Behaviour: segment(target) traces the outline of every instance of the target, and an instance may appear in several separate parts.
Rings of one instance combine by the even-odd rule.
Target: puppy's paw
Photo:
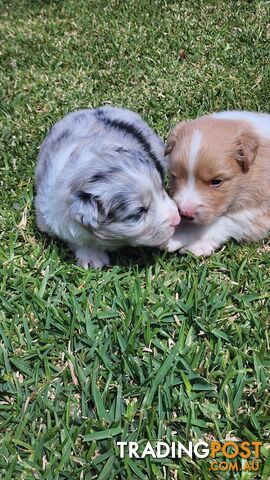
[[[170,253],[172,253],[182,248],[183,247],[183,243],[178,239],[171,238],[166,246],[166,250]]]
[[[180,249],[180,253],[185,253],[190,252],[194,254],[196,256],[209,256],[214,252],[218,245],[209,239],[202,239],[192,243],[191,243]]]
[[[88,247],[78,247],[80,248],[76,248],[76,252],[75,252],[77,260],[77,265],[87,269],[90,267],[97,269],[100,269],[105,266],[109,264],[109,258],[108,254],[104,251],[100,250],[95,250]]]

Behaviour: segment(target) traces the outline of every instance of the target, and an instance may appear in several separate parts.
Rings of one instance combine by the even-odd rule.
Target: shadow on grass
[[[116,266],[123,268],[127,268],[136,266],[140,268],[155,264],[157,261],[157,257],[166,255],[165,252],[154,248],[146,247],[126,247],[113,252],[109,252],[110,264],[108,267],[104,267],[102,270]],[[45,233],[41,232],[36,228],[34,228],[34,234],[37,241],[43,244],[44,251],[54,249],[61,262],[76,265],[76,260],[74,254],[67,246],[65,242],[59,239],[53,238]]]

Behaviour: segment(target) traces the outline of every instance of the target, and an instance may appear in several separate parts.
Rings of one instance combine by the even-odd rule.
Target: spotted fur
[[[124,109],[109,107],[102,107],[95,110],[85,110],[71,113],[53,127],[41,147],[36,169],[36,185],[37,193],[35,201],[37,222],[40,229],[67,242],[74,251],[81,265],[99,267],[109,262],[106,252],[125,245],[145,245],[161,247],[168,241],[180,220],[176,205],[169,197],[163,187],[163,178],[168,166],[164,154],[164,145],[162,141],[136,113]]]

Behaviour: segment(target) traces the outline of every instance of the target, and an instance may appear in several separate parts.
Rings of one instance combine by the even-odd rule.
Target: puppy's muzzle
[[[180,213],[175,213],[171,218],[170,222],[170,226],[175,228],[176,227],[180,224],[181,218],[179,214]]]

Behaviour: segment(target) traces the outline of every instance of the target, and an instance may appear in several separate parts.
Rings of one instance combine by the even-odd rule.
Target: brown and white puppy
[[[197,255],[208,255],[229,239],[252,241],[265,237],[270,229],[270,115],[243,111],[225,111],[201,117],[192,121],[179,123],[171,132],[166,149],[166,154],[170,154],[169,168],[170,172],[170,193],[177,204],[183,221],[168,244],[168,250],[172,252],[178,249],[182,252],[190,251]]]

